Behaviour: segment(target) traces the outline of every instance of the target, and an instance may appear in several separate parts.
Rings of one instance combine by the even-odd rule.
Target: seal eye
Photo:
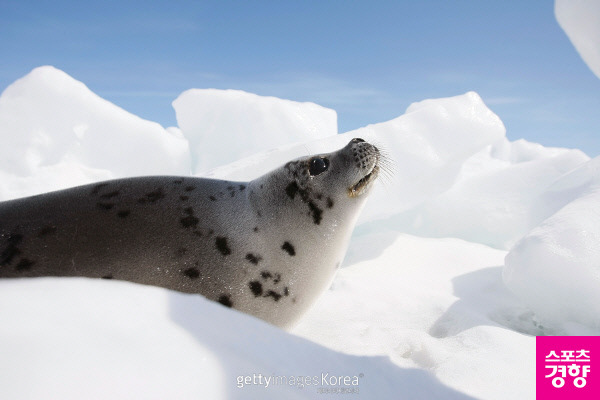
[[[309,171],[311,176],[315,176],[320,174],[328,169],[329,164],[329,160],[326,158],[313,158],[310,162]]]

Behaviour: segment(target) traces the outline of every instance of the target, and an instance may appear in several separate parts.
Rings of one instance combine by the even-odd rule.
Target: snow
[[[557,20],[588,67],[600,78],[600,1],[596,0],[555,0],[555,14]]]
[[[359,398],[437,398],[526,399],[535,397],[535,335],[600,335],[600,250],[600,214],[596,211],[600,193],[600,157],[592,160],[579,150],[551,148],[521,140],[508,142],[502,122],[474,92],[415,103],[396,119],[337,135],[335,112],[316,105],[264,97],[237,91],[187,90],[174,103],[179,127],[165,128],[130,114],[93,94],[84,84],[51,67],[40,67],[7,88],[0,98],[0,200],[116,177],[144,174],[178,174],[249,180],[298,156],[335,150],[358,136],[379,146],[392,164],[371,195],[353,235],[344,263],[329,290],[290,333],[197,296],[123,282],[52,278],[0,281],[0,393],[6,398],[202,398],[221,399],[323,398],[321,381],[316,385],[266,385],[266,376],[320,377],[324,374],[358,379]]]
[[[440,383],[431,373],[419,369],[398,367],[384,357],[367,357],[342,354],[280,330],[264,322],[196,296],[122,282],[96,281],[78,278],[72,279],[43,278],[34,280],[12,282],[0,281],[0,314],[3,320],[13,324],[0,323],[0,335],[4,340],[0,341],[0,385],[4,398],[119,399],[195,399],[199,398],[216,399],[297,399],[320,398],[314,387],[284,384],[266,386],[253,376],[318,377],[320,387],[323,375],[358,377],[358,389],[367,396],[384,399],[401,391],[414,398],[424,398],[428,395],[451,399],[467,399],[464,395]],[[248,377],[258,383],[238,387],[238,377]]]
[[[463,163],[460,173],[453,186],[445,192],[428,199],[418,206],[394,217],[393,224],[402,227],[403,231],[423,236],[434,237],[455,237],[487,244],[497,248],[508,249],[521,237],[565,204],[559,201],[551,202],[541,201],[556,179],[590,159],[585,154],[578,150],[540,148],[541,146],[521,140],[511,143],[504,139],[471,157]]]
[[[349,266],[340,271],[331,289],[323,297],[318,307],[312,310],[295,330],[298,334],[331,348],[353,354],[387,354],[396,365],[408,368],[420,368],[433,371],[442,383],[478,398],[535,398],[534,364],[517,366],[515,359],[534,358],[534,338],[518,332],[536,333],[533,324],[526,320],[521,327],[510,319],[527,318],[527,312],[502,284],[501,267],[506,252],[456,239],[423,239],[392,231],[385,231],[374,234],[356,236],[348,257]]]
[[[312,103],[302,103],[257,95],[238,90],[191,89],[182,93],[173,103],[178,125],[191,144],[193,172],[198,174],[260,151],[264,151],[294,142],[327,137],[337,134],[337,115],[335,111]]]
[[[175,131],[167,131],[155,122],[143,120],[94,94],[85,85],[53,67],[46,66],[35,69],[25,77],[18,80],[5,89],[0,98],[0,142],[11,144],[0,146],[0,198],[16,197],[44,192],[54,189],[111,178],[139,175],[174,174],[190,174],[188,142]]]
[[[600,329],[600,244],[600,213],[598,206],[600,199],[600,158],[595,158],[577,170],[573,171],[568,178],[578,177],[577,197],[534,229],[516,244],[507,256],[504,278],[509,288],[521,297],[523,301],[541,317],[554,324],[566,322],[577,323]],[[588,179],[581,180],[586,174]]]

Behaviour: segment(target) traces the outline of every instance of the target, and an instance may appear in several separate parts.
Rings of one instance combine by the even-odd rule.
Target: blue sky
[[[555,20],[553,1],[532,0],[410,1],[190,1],[151,2],[133,1],[0,1],[0,90],[39,65],[53,65],[83,82],[96,93],[135,114],[166,126],[177,125],[171,103],[179,93],[190,88],[232,88],[301,101],[312,101],[337,110],[340,132],[391,119],[402,114],[410,103],[428,98],[454,96],[474,89],[504,122],[510,140],[521,138],[551,146],[580,148],[593,157],[600,154],[600,80],[588,69]]]

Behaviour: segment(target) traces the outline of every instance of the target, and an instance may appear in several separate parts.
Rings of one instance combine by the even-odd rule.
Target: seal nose
[[[354,138],[350,141],[353,143],[359,143],[364,142],[366,141],[360,138]]]

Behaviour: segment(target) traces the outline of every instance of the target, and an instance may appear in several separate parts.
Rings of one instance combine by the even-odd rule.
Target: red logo
[[[593,370],[594,359],[598,360],[595,364],[597,369],[600,364],[600,337],[594,336],[537,336],[536,341],[536,399],[541,400],[557,400],[562,399],[577,400],[600,399],[600,378],[596,378],[600,373]]]

